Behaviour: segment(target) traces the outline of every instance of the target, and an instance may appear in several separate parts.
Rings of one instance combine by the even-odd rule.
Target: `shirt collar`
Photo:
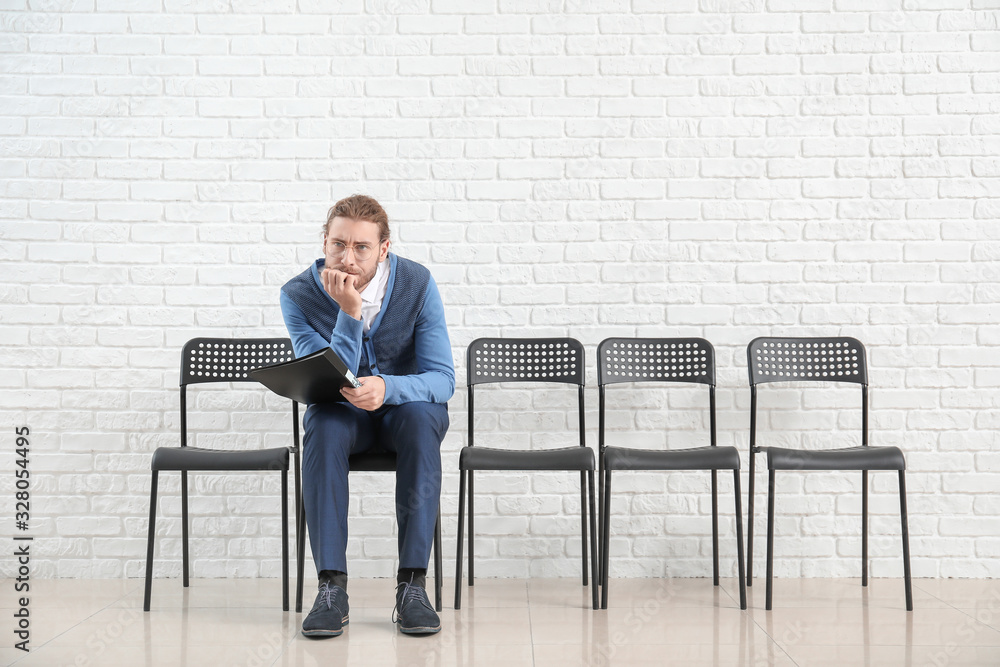
[[[372,279],[360,294],[362,301],[370,304],[375,302],[378,298],[380,284],[387,270],[386,263],[386,259],[378,264],[376,272]]]

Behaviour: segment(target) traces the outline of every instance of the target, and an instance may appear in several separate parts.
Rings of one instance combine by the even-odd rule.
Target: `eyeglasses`
[[[375,247],[367,243],[357,244],[349,246],[339,241],[331,241],[328,245],[328,252],[332,258],[340,258],[344,256],[348,249],[352,250],[356,261],[363,261],[369,260],[375,251]]]

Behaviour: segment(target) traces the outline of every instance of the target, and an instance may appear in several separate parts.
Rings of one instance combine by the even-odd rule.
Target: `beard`
[[[365,289],[374,277],[377,271],[379,263],[376,261],[370,271],[366,271],[364,267],[356,264],[352,270],[348,270],[341,262],[331,262],[328,257],[324,266],[355,276],[355,288],[359,293]]]

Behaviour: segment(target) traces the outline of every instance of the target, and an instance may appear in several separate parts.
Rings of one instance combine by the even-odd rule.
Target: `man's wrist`
[[[331,297],[340,309],[340,312],[348,315],[354,319],[360,321],[362,313],[362,304],[360,300],[356,304],[347,304],[335,298],[331,293]]]
[[[390,384],[387,377],[379,373],[378,377],[382,380],[384,389],[383,398],[383,404],[389,404],[390,392]]]

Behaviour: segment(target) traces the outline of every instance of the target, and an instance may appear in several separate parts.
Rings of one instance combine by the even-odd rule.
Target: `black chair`
[[[601,540],[602,608],[607,609],[609,570],[609,555],[612,471],[660,471],[711,470],[712,517],[713,585],[719,586],[717,475],[717,470],[732,470],[734,483],[737,553],[741,609],[746,609],[746,593],[744,583],[744,569],[739,454],[735,447],[718,447],[716,437],[715,357],[712,344],[702,338],[610,338],[603,341],[598,349],[599,422],[599,449],[602,480],[600,491],[602,505]],[[689,383],[709,386],[710,446],[670,450],[651,450],[623,447],[607,447],[605,441],[606,386],[611,384],[652,382]]]
[[[391,452],[367,452],[349,456],[349,462],[350,470],[359,472],[363,471],[392,472],[396,471],[396,454]],[[435,606],[437,611],[442,611],[442,584],[443,566],[442,561],[440,507],[439,507],[433,544],[434,560]],[[297,552],[301,557],[305,552],[305,537],[307,532],[304,506],[300,496],[297,503]],[[300,557],[297,563],[296,613],[302,611],[304,571],[304,558]]]
[[[596,519],[594,488],[595,457],[592,449],[586,446],[585,437],[584,398],[585,371],[584,350],[580,342],[571,338],[481,338],[470,343],[467,354],[468,414],[469,445],[461,450],[459,461],[460,477],[455,595],[455,609],[461,608],[464,513],[465,494],[468,487],[469,517],[469,585],[474,586],[474,480],[473,471],[580,471],[581,497],[583,586],[588,585],[587,564],[587,510],[589,498],[590,537],[593,609],[598,609],[598,591]],[[542,450],[506,450],[474,446],[474,388],[479,384],[508,382],[576,384],[578,388],[579,446]]]
[[[857,339],[846,337],[818,338],[786,338],[762,337],[753,340],[747,347],[748,369],[751,392],[748,560],[747,586],[752,586],[755,454],[766,453],[768,463],[768,497],[766,587],[766,610],[772,609],[773,532],[775,477],[776,470],[814,471],[823,470],[862,471],[862,587],[868,584],[868,470],[898,471],[906,610],[912,612],[912,602],[905,485],[905,460],[900,449],[892,446],[870,447],[868,443],[868,388],[865,348]],[[756,441],[757,385],[791,381],[852,383],[861,385],[862,430],[860,447],[820,450],[807,450],[777,447],[758,447]]]
[[[159,471],[181,471],[182,533],[182,559],[183,587],[189,587],[188,510],[188,471],[280,471],[282,478],[282,602],[284,612],[289,610],[287,478],[290,453],[295,455],[295,477],[296,497],[299,497],[299,449],[298,404],[292,401],[293,446],[259,450],[217,450],[187,446],[187,385],[224,382],[256,382],[247,375],[254,368],[290,360],[294,357],[290,340],[285,338],[224,339],[213,338],[194,338],[185,345],[182,352],[180,379],[180,447],[159,447],[154,452],[151,464],[150,515],[148,524],[144,611],[150,611],[153,564],[158,475]]]

